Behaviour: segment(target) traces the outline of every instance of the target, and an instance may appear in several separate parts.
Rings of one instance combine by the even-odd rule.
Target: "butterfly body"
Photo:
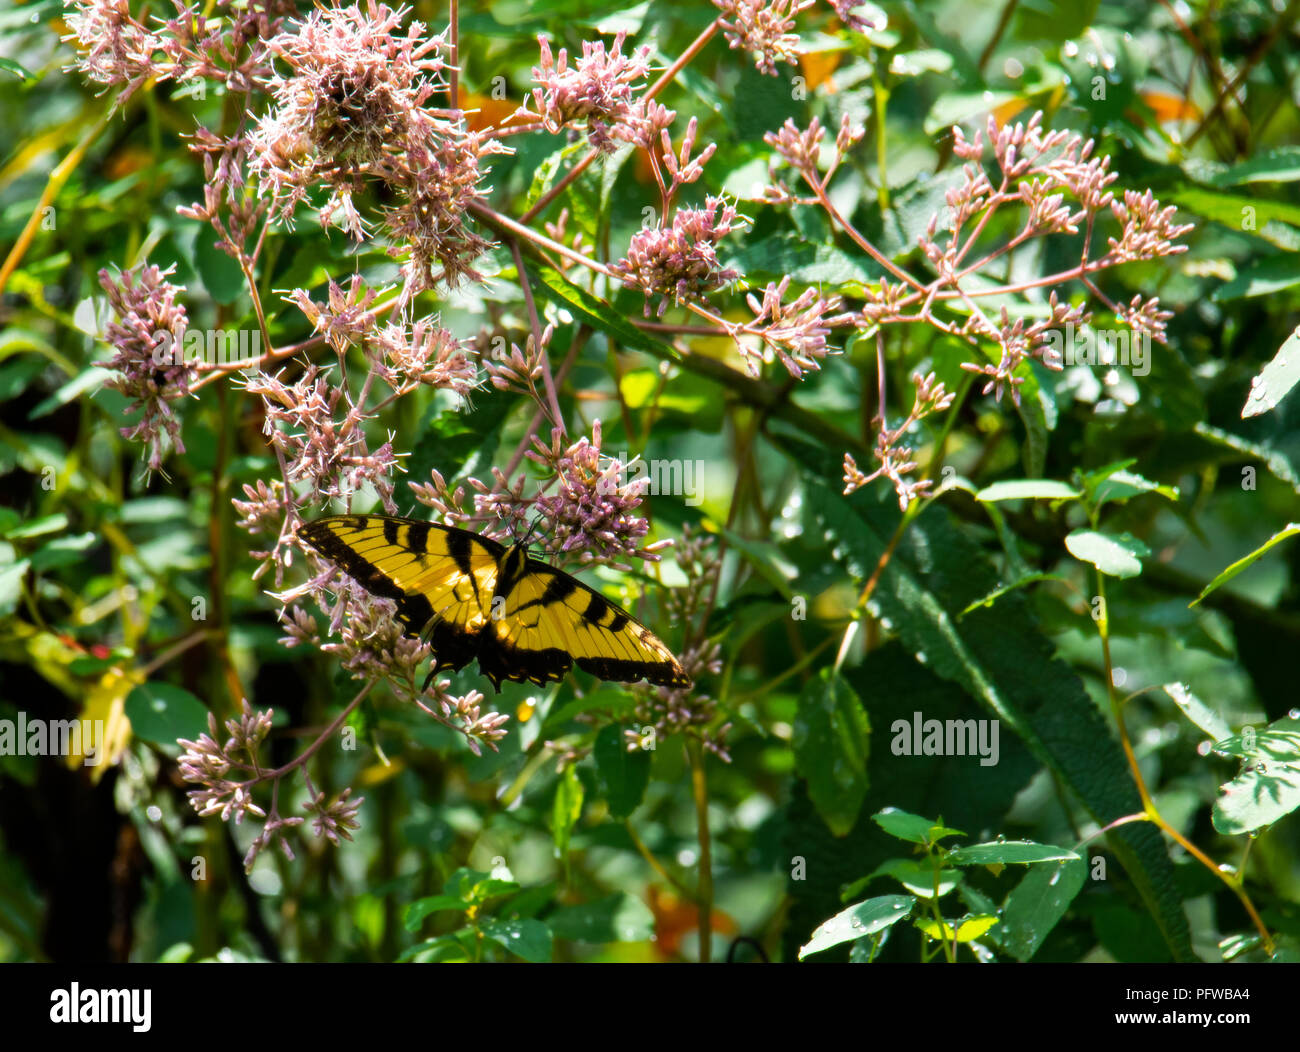
[[[660,686],[687,687],[692,682],[665,644],[626,612],[577,579],[529,555],[523,542],[510,547],[471,531],[418,520],[380,515],[356,514],[326,517],[302,525],[298,536],[371,592],[395,601],[398,619],[415,635],[427,631],[435,661],[433,672],[463,668],[473,660],[498,690],[502,680],[542,684],[562,680],[574,665],[602,679],[631,682],[643,679]]]

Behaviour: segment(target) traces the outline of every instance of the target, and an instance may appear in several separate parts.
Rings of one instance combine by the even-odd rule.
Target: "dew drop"
[[[151,822],[157,822],[161,820],[162,816],[162,811],[157,805],[151,805],[146,810],[147,816]]]

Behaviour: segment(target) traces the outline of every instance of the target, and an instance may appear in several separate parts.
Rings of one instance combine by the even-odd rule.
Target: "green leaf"
[[[35,420],[82,396],[87,392],[95,390],[102,386],[106,378],[115,374],[110,370],[96,365],[92,365],[84,369],[81,373],[65,383],[55,392],[36,405],[28,414],[28,420]]]
[[[1249,554],[1231,564],[1207,584],[1189,606],[1195,606],[1211,593],[1252,565],[1272,548],[1300,532],[1300,524],[1290,522],[1286,527],[1275,534],[1261,546]]]
[[[727,260],[728,264],[739,270],[752,285],[789,276],[794,283],[839,286],[849,283],[865,285],[877,281],[884,269],[867,255],[854,256],[827,242],[812,241],[792,232],[753,240]]]
[[[546,963],[552,959],[552,933],[545,923],[531,918],[490,919],[482,925],[480,930],[484,937],[496,942],[514,954],[532,963]]]
[[[981,90],[944,93],[936,99],[924,121],[923,128],[926,136],[934,136],[946,132],[955,124],[963,124],[978,117],[979,128],[984,126],[984,117],[993,111],[1018,97],[1015,92]]]
[[[799,949],[800,960],[814,953],[879,932],[906,918],[916,904],[914,897],[901,895],[887,895],[866,900],[849,907],[825,922],[814,931],[809,941]]]
[[[10,616],[15,610],[22,596],[22,583],[23,579],[31,567],[30,560],[22,559],[0,569],[0,617]]]
[[[157,744],[175,747],[177,739],[195,740],[206,729],[208,709],[199,698],[183,688],[167,683],[144,683],[133,688],[125,700],[125,714],[130,721],[133,733],[137,738]]]
[[[977,915],[962,919],[955,928],[947,921],[941,926],[931,917],[919,917],[916,922],[917,927],[934,939],[942,938],[960,943],[968,943],[980,938],[986,934],[999,923],[999,918],[992,915]]]
[[[38,573],[57,567],[76,564],[85,560],[85,552],[96,545],[100,539],[96,533],[60,536],[51,540],[31,554],[31,567]]]
[[[1087,876],[1086,861],[1076,858],[1059,865],[1033,865],[1005,900],[1001,914],[1000,940],[1004,950],[1022,962],[1032,958],[1083,887]]]
[[[1242,419],[1260,415],[1276,407],[1300,379],[1300,330],[1291,334],[1282,344],[1274,357],[1253,380],[1246,402],[1241,411]]]
[[[575,766],[570,763],[558,780],[552,811],[552,827],[554,838],[556,857],[564,859],[567,855],[571,833],[581,815],[584,795],[584,790]]]
[[[607,712],[616,717],[631,713],[639,703],[637,697],[625,689],[605,684],[582,697],[569,700],[557,709],[553,709],[547,713],[541,732],[544,736],[553,731],[577,715],[588,712]]]
[[[1167,683],[1162,688],[1190,721],[1207,734],[1212,742],[1219,742],[1231,737],[1231,731],[1226,721],[1216,712],[1190,692],[1186,685],[1179,683]]]
[[[953,67],[953,58],[948,52],[938,49],[921,49],[912,51],[896,53],[892,58],[889,69],[891,74],[899,76],[916,76],[926,72],[939,73],[948,73]]]
[[[26,80],[33,79],[33,74],[15,60],[8,58],[0,58],[0,70],[20,80]]]
[[[1236,277],[1220,286],[1211,297],[1216,302],[1226,302],[1236,299],[1269,295],[1292,287],[1300,283],[1300,253],[1285,252],[1272,256],[1255,258],[1238,272]]]
[[[1300,147],[1289,145],[1268,150],[1212,176],[1208,181],[1214,186],[1233,186],[1256,182],[1291,182],[1300,180]]]
[[[593,753],[602,792],[608,803],[611,817],[617,820],[625,819],[639,806],[649,781],[651,761],[649,752],[640,748],[629,751],[622,724],[611,724],[600,729],[594,744]]]
[[[971,865],[1028,864],[1055,861],[1072,861],[1080,858],[1075,852],[1051,845],[1045,845],[1030,841],[995,841],[957,848],[947,854],[945,861],[954,865],[965,866]]]
[[[1049,479],[1019,479],[998,482],[984,488],[976,494],[976,499],[983,502],[992,502],[1015,499],[1077,500],[1081,495],[1077,490],[1065,483]]]
[[[744,537],[722,526],[719,531],[726,540],[728,546],[744,554],[750,565],[788,601],[792,595],[791,583],[797,574],[796,568],[790,564],[777,543]]]
[[[459,412],[433,404],[418,425],[418,436],[407,464],[412,482],[427,482],[433,469],[437,469],[448,483],[466,475],[489,473],[500,438],[500,433],[512,406],[512,399],[501,391],[476,395],[474,409]]]
[[[457,897],[448,895],[435,895],[421,898],[409,904],[403,914],[403,924],[408,931],[415,932],[421,927],[425,918],[432,913],[442,911],[456,911],[463,912],[469,908],[470,904]]]
[[[67,528],[69,523],[67,516],[62,513],[58,513],[40,517],[8,530],[5,534],[5,539],[12,540],[22,539],[61,531]]]
[[[245,289],[245,277],[238,264],[233,258],[216,247],[217,237],[216,232],[205,226],[199,233],[194,243],[194,266],[212,300],[222,306],[232,304]]]
[[[1215,745],[1215,751],[1242,756],[1246,761],[1237,777],[1221,787],[1211,816],[1215,830],[1228,836],[1249,833],[1276,822],[1300,806],[1300,720],[1289,716],[1258,732],[1246,727],[1241,733]]]
[[[576,140],[553,152],[538,166],[524,200],[525,209],[531,209],[541,197],[551,189],[556,175],[564,161],[578,152],[587,148],[585,143],[581,138]]]
[[[589,324],[608,335],[624,347],[642,350],[666,361],[680,362],[680,355],[672,346],[649,335],[627,321],[623,314],[614,310],[608,304],[575,285],[554,269],[545,265],[537,265],[536,272],[539,279],[552,295],[553,301],[575,313]]]
[[[959,619],[977,609],[990,607],[1001,597],[1030,584],[1050,580],[1063,581],[1068,580],[1063,575],[1047,573],[1029,573],[1008,584],[1000,586],[985,596],[970,603],[959,615]]]
[[[592,902],[557,909],[546,920],[555,938],[592,943],[633,942],[647,941],[654,936],[654,915],[642,900],[633,895],[620,892]]]
[[[1065,545],[1071,554],[1081,561],[1090,563],[1103,573],[1120,578],[1132,577],[1141,573],[1142,569],[1140,558],[1149,554],[1149,549],[1139,540],[1126,533],[1118,536],[1091,529],[1077,529],[1065,538]]]
[[[472,938],[473,934],[472,929],[464,928],[457,932],[436,936],[422,941],[406,948],[397,956],[396,961],[400,963],[420,958],[427,962],[432,962],[452,960],[459,961],[468,961],[470,955],[466,952],[461,938]]]
[[[798,772],[808,781],[809,795],[821,816],[836,835],[844,835],[853,827],[867,790],[866,767],[870,725],[859,697],[850,685],[828,668],[824,668],[816,679],[810,681],[801,696],[794,724],[793,745]]]
[[[959,830],[948,828],[939,823],[923,817],[891,807],[883,810],[872,816],[872,820],[890,835],[902,840],[923,845],[935,844],[950,836],[962,836],[967,835]]]
[[[842,897],[849,898],[856,897],[872,879],[883,876],[897,880],[906,890],[919,898],[929,900],[936,896],[936,874],[933,866],[913,859],[895,859],[887,860],[875,869],[870,876],[845,889]],[[938,884],[937,895],[941,897],[948,894],[959,885],[964,875],[957,869],[940,869],[937,876]]]
[[[1176,502],[1180,493],[1176,487],[1155,483],[1125,469],[1134,462],[1130,460],[1088,474],[1085,478],[1085,488],[1088,499],[1097,510],[1107,502],[1124,502],[1138,494],[1155,493]]]

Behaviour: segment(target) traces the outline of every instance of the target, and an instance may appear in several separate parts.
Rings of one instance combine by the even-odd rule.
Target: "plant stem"
[[[1102,572],[1097,569],[1096,576],[1102,612],[1098,622],[1102,645],[1105,677],[1111,711],[1131,773],[1148,819],[1221,880],[1236,895],[1261,936],[1267,954],[1271,957],[1275,949],[1273,937],[1259,915],[1243,885],[1243,875],[1240,871],[1233,875],[1228,874],[1161,815],[1151,796],[1141,772],[1125,723],[1122,702],[1115,691],[1113,669],[1109,640],[1109,615]],[[1096,526],[1096,516],[1094,512],[1092,525]]]
[[[450,0],[449,28],[450,34],[450,63],[448,87],[449,91],[450,105],[452,109],[459,109],[459,64],[460,60],[459,45],[459,0]]]
[[[698,931],[701,963],[710,963],[712,950],[712,925],[713,887],[708,810],[708,792],[703,749],[698,741],[690,740],[687,744],[687,751],[691,769],[691,779],[697,819],[697,833],[699,845],[698,916]]]

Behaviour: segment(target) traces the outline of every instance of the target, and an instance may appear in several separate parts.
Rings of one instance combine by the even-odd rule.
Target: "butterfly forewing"
[[[688,687],[691,681],[667,647],[629,614],[572,576],[524,555],[521,545],[508,551],[501,543],[464,530],[416,520],[376,515],[349,515],[324,518],[302,526],[301,537],[373,593],[396,601],[399,619],[415,634],[428,630],[437,670],[463,667],[477,656],[481,670],[498,689],[502,679],[542,684],[562,679],[574,665],[600,678],[628,682],[644,679],[661,686]]]
[[[301,537],[373,593],[396,601],[397,616],[414,635],[430,629],[430,641],[436,658],[435,670],[463,667],[477,656],[480,635],[487,621],[503,548],[498,542],[464,530],[416,520],[370,515],[349,515],[316,520],[301,527]]]

